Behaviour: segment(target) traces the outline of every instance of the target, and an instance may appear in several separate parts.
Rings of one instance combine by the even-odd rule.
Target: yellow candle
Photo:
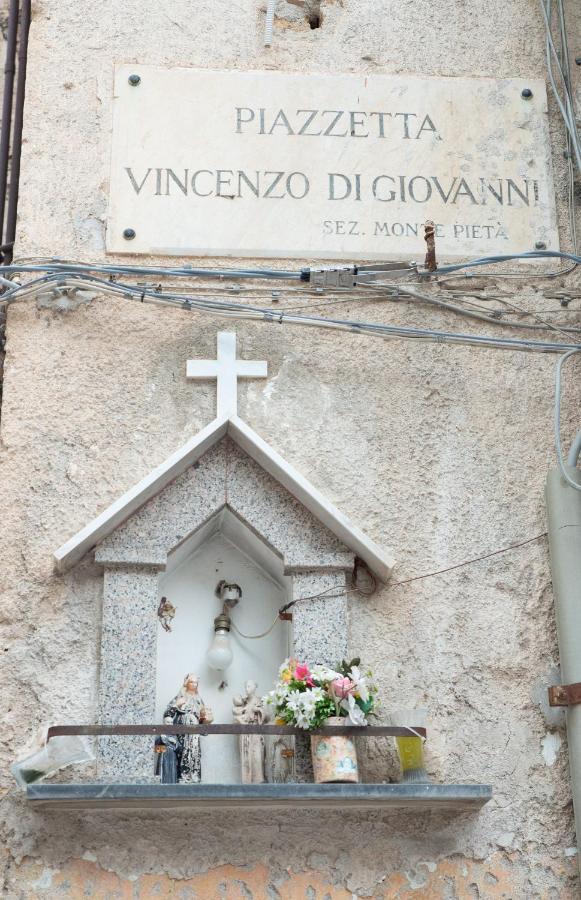
[[[423,742],[421,738],[417,737],[396,737],[396,744],[399,757],[403,772],[413,769],[424,769],[423,748]]]

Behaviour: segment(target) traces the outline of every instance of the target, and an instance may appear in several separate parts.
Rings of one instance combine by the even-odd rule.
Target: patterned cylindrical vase
[[[351,737],[344,735],[311,735],[311,748],[315,783],[342,782],[359,782],[356,748],[354,741]],[[340,726],[345,725],[345,717],[329,717],[324,724],[330,726]]]

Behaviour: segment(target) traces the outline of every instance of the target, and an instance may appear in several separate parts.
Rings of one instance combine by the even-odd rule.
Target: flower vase
[[[315,783],[343,782],[354,783],[359,782],[356,749],[353,738],[346,735],[311,735],[311,749]],[[324,724],[330,726],[345,726],[346,718],[339,716],[335,716],[327,719]]]

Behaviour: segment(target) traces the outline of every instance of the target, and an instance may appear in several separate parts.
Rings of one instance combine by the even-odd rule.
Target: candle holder
[[[425,768],[423,744],[425,739],[411,732],[409,736],[395,738],[396,747],[402,771],[402,783],[429,783],[430,781]],[[391,722],[393,726],[407,727],[413,730],[415,728],[426,728],[427,711],[424,707],[417,709],[407,709],[395,711],[391,716]]]

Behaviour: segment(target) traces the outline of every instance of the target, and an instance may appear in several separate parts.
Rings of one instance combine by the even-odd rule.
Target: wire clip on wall
[[[363,284],[372,284],[385,278],[396,279],[419,274],[416,261],[406,262],[399,261],[391,263],[362,266],[355,265],[314,268],[306,268],[301,270],[301,281],[310,283],[315,289],[350,289]]]

